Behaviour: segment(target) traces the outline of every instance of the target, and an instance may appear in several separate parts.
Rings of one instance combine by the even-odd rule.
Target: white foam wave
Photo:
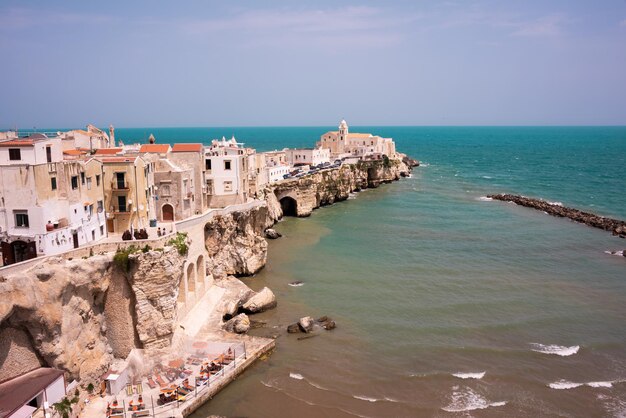
[[[548,201],[547,203],[554,206],[563,206],[562,202],[552,202]]]
[[[486,202],[491,201],[493,201],[493,199],[489,197],[485,196],[480,196],[482,197],[477,198],[477,200]]]
[[[328,389],[311,381],[307,379],[305,379],[307,383],[316,388],[320,390],[326,391],[330,391],[330,389]]]
[[[441,408],[443,410],[447,412],[463,412],[481,409],[485,409],[491,407],[500,407],[506,405],[507,401],[489,402],[486,398],[466,387],[459,391],[457,386],[456,388],[452,394],[451,398],[451,402],[448,406]]]
[[[304,285],[304,283],[302,282],[291,282],[293,283],[288,283],[289,286],[294,287],[300,287]]]
[[[354,395],[353,398],[370,402],[377,402],[378,400],[378,399],[365,396],[359,395]]]
[[[390,402],[395,403],[399,403],[402,401],[392,398],[388,397],[384,397],[384,400]]]
[[[530,344],[536,348],[532,348],[532,352],[533,351],[545,354],[549,354],[563,356],[570,356],[575,354],[579,351],[580,347],[579,345],[569,347],[565,346],[553,345],[545,345],[537,343],[532,343]]]
[[[598,381],[596,382],[590,382],[586,383],[587,386],[597,388],[610,388],[613,386],[613,382],[609,381]]]
[[[483,175],[482,178],[485,179],[492,179],[493,177],[485,175]]]
[[[486,373],[484,370],[483,372],[469,373],[457,373],[451,374],[455,377],[462,379],[482,379]]]
[[[620,256],[624,256],[624,251],[610,251],[606,250],[608,251],[604,251],[604,253],[611,255]]]
[[[290,372],[289,377],[298,380],[303,380],[304,378],[301,374],[295,373],[291,373]]]
[[[575,388],[579,387],[583,385],[583,383],[579,383],[571,382],[563,379],[556,382],[550,383],[548,386],[553,389],[562,390],[572,389]]]

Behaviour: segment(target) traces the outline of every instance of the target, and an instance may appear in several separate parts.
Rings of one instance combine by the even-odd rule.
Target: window
[[[46,146],[46,158],[48,163],[51,163],[52,161],[51,148],[50,146]]]
[[[100,235],[103,236],[104,234],[104,226],[101,225],[100,228]]]
[[[17,161],[21,160],[21,150],[17,148],[9,148],[9,159],[14,161],[17,160]]]
[[[57,182],[56,177],[51,177],[51,190],[56,190],[57,188]]]
[[[87,189],[90,190],[91,190],[92,182],[92,177],[88,177],[87,180]]]
[[[229,160],[225,160],[224,163],[224,170],[231,170],[231,161]]]
[[[27,228],[29,227],[29,222],[28,213],[25,211],[17,212],[16,210],[15,215],[15,223],[16,227],[20,227]]]
[[[99,187],[100,185],[100,175],[96,175],[96,186]]]
[[[224,189],[224,191],[232,191],[232,181],[226,181],[223,183]]]
[[[78,188],[78,176],[72,176],[71,179],[71,186],[73,190],[74,190]]]
[[[85,173],[83,172],[80,173],[81,180],[81,184],[83,184],[84,186],[85,182]]]
[[[90,231],[92,232],[92,241],[96,240],[95,239],[95,230]]]
[[[211,159],[205,159],[205,170],[211,170]]]
[[[102,213],[103,211],[103,202],[102,200],[98,200],[97,203],[97,209],[98,213]]]

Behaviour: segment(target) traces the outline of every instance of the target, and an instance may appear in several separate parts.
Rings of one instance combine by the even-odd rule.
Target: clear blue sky
[[[53,1],[3,0],[0,4],[0,78],[3,92],[0,107],[0,127],[74,127],[92,123],[102,126],[203,126],[334,125],[343,117],[355,125],[449,125],[626,124],[626,0],[578,1],[310,1]]]

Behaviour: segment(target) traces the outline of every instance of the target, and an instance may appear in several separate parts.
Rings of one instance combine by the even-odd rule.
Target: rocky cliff
[[[418,163],[402,155],[399,159],[390,159],[371,161],[363,161],[356,164],[345,164],[336,169],[325,170],[299,178],[288,179],[269,186],[265,189],[263,194],[268,206],[268,215],[274,222],[287,214],[302,217],[310,215],[313,210],[321,206],[328,205],[338,201],[346,200],[351,192],[358,191],[362,189],[378,187],[381,183],[387,183],[409,175],[412,167]]]
[[[240,276],[252,275],[258,271],[265,265],[267,256],[267,242],[264,238],[264,230],[273,224],[273,222],[267,207],[258,207],[221,216],[216,216],[205,225],[205,244],[209,257],[207,264],[207,270],[211,272],[216,279],[224,278],[229,275]]]
[[[0,365],[0,381],[42,365],[66,370],[71,378],[92,379],[107,369],[114,356],[125,357],[132,348],[160,348],[168,344],[176,324],[176,302],[184,259],[173,247],[166,247],[161,251],[138,252],[130,255],[130,271],[126,272],[115,265],[112,253],[75,260],[52,258],[21,273],[0,278]]]

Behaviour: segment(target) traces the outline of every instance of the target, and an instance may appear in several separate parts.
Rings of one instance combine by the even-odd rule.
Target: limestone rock
[[[272,228],[268,228],[265,232],[265,237],[269,239],[277,239],[283,236],[282,235],[274,229]]]
[[[251,323],[247,315],[242,313],[242,314],[237,315],[228,321],[223,325],[223,329],[229,332],[240,334],[245,333],[250,329]]]
[[[299,320],[298,324],[300,328],[303,332],[308,333],[312,331],[314,326],[315,322],[313,318],[309,316],[305,317],[304,317]]]
[[[275,296],[272,291],[268,287],[264,287],[261,291],[255,294],[248,299],[242,306],[242,311],[252,313],[257,313],[265,311],[274,308],[277,304]]]
[[[302,332],[298,323],[296,323],[289,325],[287,328],[287,332],[290,333],[297,333]]]

